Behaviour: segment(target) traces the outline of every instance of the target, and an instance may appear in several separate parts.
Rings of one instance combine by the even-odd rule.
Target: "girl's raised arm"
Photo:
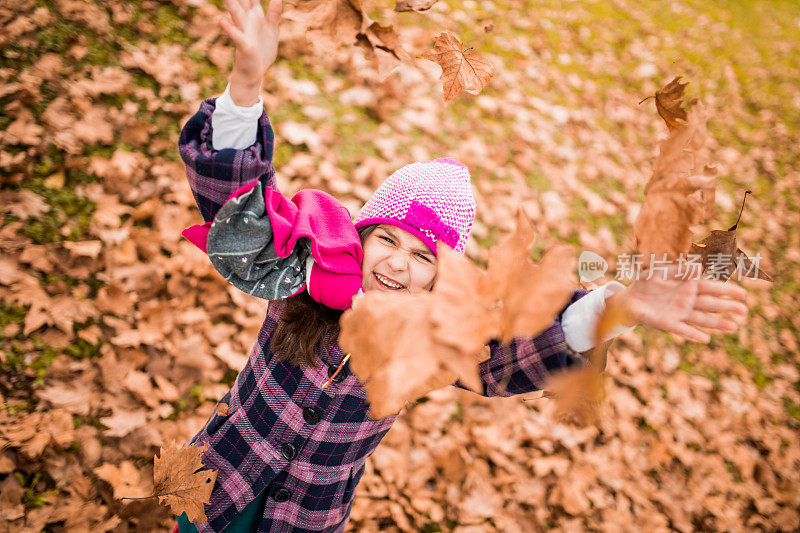
[[[225,5],[228,10],[228,15],[220,20],[220,25],[235,44],[235,58],[230,80],[230,95],[235,105],[247,107],[258,103],[263,78],[267,70],[274,62],[277,56],[280,17],[282,9],[282,0],[271,0],[265,15],[259,0],[224,0]]]
[[[283,0],[271,0],[266,15],[257,0],[225,0],[230,15],[220,21],[221,28],[231,37],[236,47],[235,61],[228,88],[220,98],[209,98],[202,103],[199,110],[185,125],[179,138],[179,151],[186,168],[187,177],[198,206],[205,221],[210,221],[233,192],[258,180],[266,187],[275,189],[277,184],[272,159],[274,147],[274,135],[269,119],[264,111],[260,96],[261,81],[266,71],[276,58],[278,42],[278,28]]]

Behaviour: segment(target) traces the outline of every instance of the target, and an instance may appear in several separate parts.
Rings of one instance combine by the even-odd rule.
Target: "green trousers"
[[[224,533],[252,533],[258,531],[258,525],[263,513],[264,503],[268,491],[266,489],[241,511],[224,530]],[[184,513],[178,517],[178,525],[180,533],[198,533],[196,526],[188,520],[187,514]]]

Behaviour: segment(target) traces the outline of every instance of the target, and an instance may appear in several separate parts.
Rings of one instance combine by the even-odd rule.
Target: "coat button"
[[[303,417],[307,424],[314,425],[319,421],[319,416],[316,410],[310,407],[305,407],[303,410]]]
[[[346,368],[342,367],[341,369],[332,380],[333,382],[338,383],[342,382],[347,376],[347,372]],[[329,379],[336,371],[339,365],[332,365],[328,367],[327,371]]]
[[[293,444],[287,442],[282,445],[282,454],[284,458],[290,461],[295,458],[297,454],[297,450]]]
[[[278,488],[273,494],[273,499],[277,502],[285,502],[290,499],[291,493],[288,489],[284,488]]]

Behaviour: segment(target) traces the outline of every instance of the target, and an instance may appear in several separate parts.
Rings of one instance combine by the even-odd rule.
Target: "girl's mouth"
[[[388,290],[400,290],[404,288],[404,286],[391,280],[383,275],[373,272],[373,275],[381,288]]]

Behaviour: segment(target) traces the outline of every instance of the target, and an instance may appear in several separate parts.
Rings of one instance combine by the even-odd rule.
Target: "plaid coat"
[[[364,386],[346,365],[328,388],[321,387],[345,356],[337,345],[320,351],[318,368],[292,366],[277,359],[268,347],[283,306],[281,300],[270,302],[268,313],[244,369],[239,373],[231,390],[219,401],[229,405],[227,416],[220,416],[217,409],[191,443],[209,443],[203,464],[218,471],[217,481],[206,509],[207,521],[196,525],[201,532],[221,532],[243,508],[264,491],[268,492],[259,531],[344,531],[365,463],[397,417],[370,420]],[[244,184],[260,179],[264,186],[276,187],[275,173],[272,163],[274,134],[265,112],[260,118],[256,144],[244,150],[211,149],[211,118],[216,99],[207,99],[183,128],[180,138],[180,151],[195,199],[204,219],[210,221],[231,193]],[[490,342],[491,357],[479,365],[484,396],[506,396],[539,390],[550,372],[575,364],[584,364],[586,360],[567,347],[559,316],[551,326],[536,338],[520,338],[504,344]],[[507,367],[512,377],[502,391],[498,386]],[[587,294],[583,289],[573,292],[572,302]]]

